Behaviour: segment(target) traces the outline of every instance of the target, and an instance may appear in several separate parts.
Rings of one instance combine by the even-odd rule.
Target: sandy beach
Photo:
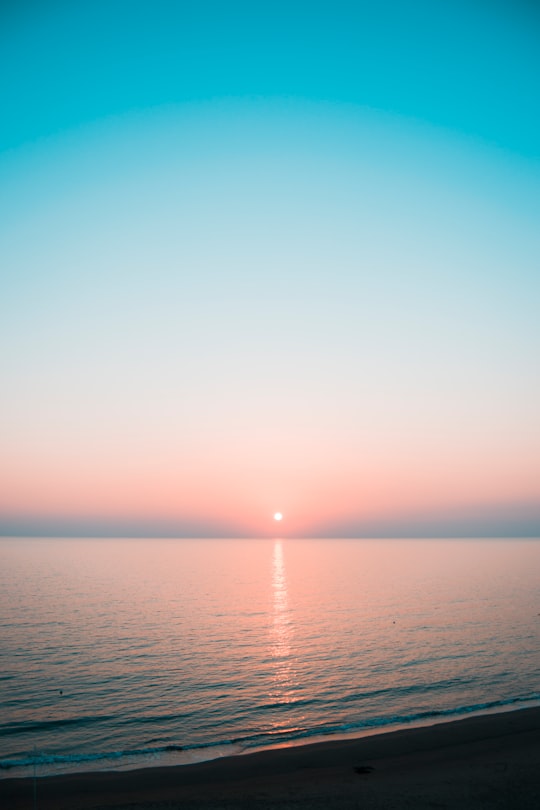
[[[362,810],[458,808],[465,810],[470,808],[536,810],[540,805],[540,708],[529,708],[516,711],[473,717],[426,727],[408,729],[366,737],[263,751],[186,766],[39,778],[37,784],[37,809],[42,810],[70,810],[108,808],[128,808],[132,810],[211,810],[239,808],[358,808]],[[11,810],[33,809],[33,784],[31,779],[5,779],[0,782],[0,805]]]

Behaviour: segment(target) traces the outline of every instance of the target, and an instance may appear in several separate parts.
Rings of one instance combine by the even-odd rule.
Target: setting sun
[[[275,521],[280,521],[284,518],[283,517],[282,513],[278,512],[276,512],[273,517]]]

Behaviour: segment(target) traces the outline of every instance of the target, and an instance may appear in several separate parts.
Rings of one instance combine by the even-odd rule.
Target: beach
[[[500,809],[537,810],[540,804],[540,706],[508,712],[476,716],[428,726],[411,728],[365,737],[266,750],[179,767],[151,768],[120,772],[99,772],[39,778],[36,787],[36,807],[40,810],[97,810],[103,808],[138,810],[217,810],[221,808],[334,808],[370,810],[413,808]],[[0,782],[0,805],[11,810],[29,810],[34,806],[33,779],[5,779]]]

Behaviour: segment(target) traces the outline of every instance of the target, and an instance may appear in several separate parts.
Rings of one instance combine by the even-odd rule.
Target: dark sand
[[[186,766],[41,778],[37,780],[37,810],[78,810],[82,808],[129,808],[133,810],[225,810],[258,808],[392,810],[428,810],[484,808],[491,810],[540,810],[540,707],[470,718],[421,728],[414,728],[366,737],[263,751]],[[33,779],[5,779],[0,782],[0,807],[4,810],[33,810]]]

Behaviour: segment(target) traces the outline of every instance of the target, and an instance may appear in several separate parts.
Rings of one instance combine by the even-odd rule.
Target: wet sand
[[[70,810],[106,808],[137,810],[238,810],[279,808],[329,810],[405,810],[481,809],[486,810],[538,810],[540,806],[540,708],[530,708],[510,712],[474,717],[427,727],[408,729],[361,738],[269,750],[186,766],[39,778],[37,782],[37,810]],[[10,810],[33,810],[33,779],[5,779],[0,782],[0,807]]]

